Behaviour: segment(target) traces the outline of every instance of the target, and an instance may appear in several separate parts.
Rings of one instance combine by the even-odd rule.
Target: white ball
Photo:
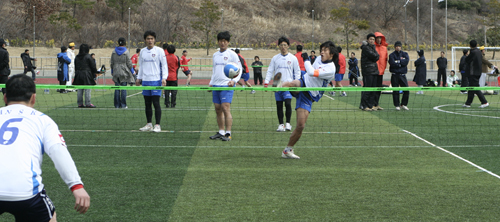
[[[224,74],[229,78],[234,78],[238,76],[240,72],[239,66],[235,63],[234,62],[230,62],[226,64],[224,68]]]

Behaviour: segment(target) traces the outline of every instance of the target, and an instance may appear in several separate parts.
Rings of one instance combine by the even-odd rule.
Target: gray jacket
[[[135,82],[131,71],[133,68],[130,58],[129,53],[126,49],[125,47],[116,47],[114,51],[112,53],[110,62],[111,70],[114,82]]]

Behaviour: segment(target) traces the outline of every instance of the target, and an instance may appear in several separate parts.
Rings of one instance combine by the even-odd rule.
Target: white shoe
[[[256,92],[257,91],[253,90],[249,93],[251,94],[255,94]]]
[[[143,127],[138,130],[142,131],[152,131],[153,129],[153,128],[152,124],[148,124],[150,123],[147,124]]]
[[[402,107],[401,105],[401,108],[407,111],[410,109],[408,107],[403,105]]]
[[[481,105],[480,104],[479,108],[485,108],[489,106],[489,103],[486,103]]]
[[[153,129],[152,131],[155,132],[161,132],[161,128],[159,124],[156,124]]]
[[[465,108],[470,108],[472,106],[468,105],[464,104],[464,105],[461,106]]]
[[[286,149],[282,151],[282,158],[291,159],[300,159],[300,157],[294,154],[293,149],[291,149],[291,150],[287,152]]]
[[[286,123],[285,128],[286,131],[291,131],[292,129],[292,127],[290,123]]]
[[[279,73],[276,73],[273,79],[273,87],[276,87],[281,88],[282,86],[281,78],[282,76],[281,72],[277,72]]]
[[[284,124],[280,124],[277,130],[275,131],[280,132],[284,132],[285,130],[285,128]]]
[[[398,111],[402,110],[401,109],[398,105],[395,109]]]
[[[346,95],[347,97],[346,92],[342,92],[341,96],[346,97]]]

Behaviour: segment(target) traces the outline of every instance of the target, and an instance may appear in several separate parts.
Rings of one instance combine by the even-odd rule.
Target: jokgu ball
[[[239,67],[236,63],[232,62],[230,62],[226,64],[224,68],[224,74],[229,78],[234,78],[238,76],[240,72],[240,68]]]

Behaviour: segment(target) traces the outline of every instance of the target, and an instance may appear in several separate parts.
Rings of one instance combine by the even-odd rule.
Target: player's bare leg
[[[337,88],[343,87],[340,81],[335,81],[335,87],[339,87]],[[346,96],[346,95],[345,91],[342,91],[341,94],[341,96]]]
[[[282,155],[283,158],[294,159],[300,159],[300,157],[294,154],[293,147],[300,138],[305,127],[305,124],[307,120],[309,113],[310,112],[302,108],[298,108],[296,111],[297,119],[297,125],[290,137],[287,147],[283,150]]]
[[[223,105],[221,104],[214,103],[216,113],[217,117],[217,123],[220,131],[226,129],[224,128],[225,122],[225,118],[223,110]]]
[[[192,77],[192,73],[191,73],[187,75],[187,78],[186,85],[190,85],[190,82]]]
[[[50,221],[48,222],[57,222],[56,213],[55,211]]]
[[[222,139],[224,141],[229,141],[231,140],[231,136],[232,120],[232,116],[230,110],[230,103],[222,103],[222,109],[224,120],[225,125],[226,133]]]

